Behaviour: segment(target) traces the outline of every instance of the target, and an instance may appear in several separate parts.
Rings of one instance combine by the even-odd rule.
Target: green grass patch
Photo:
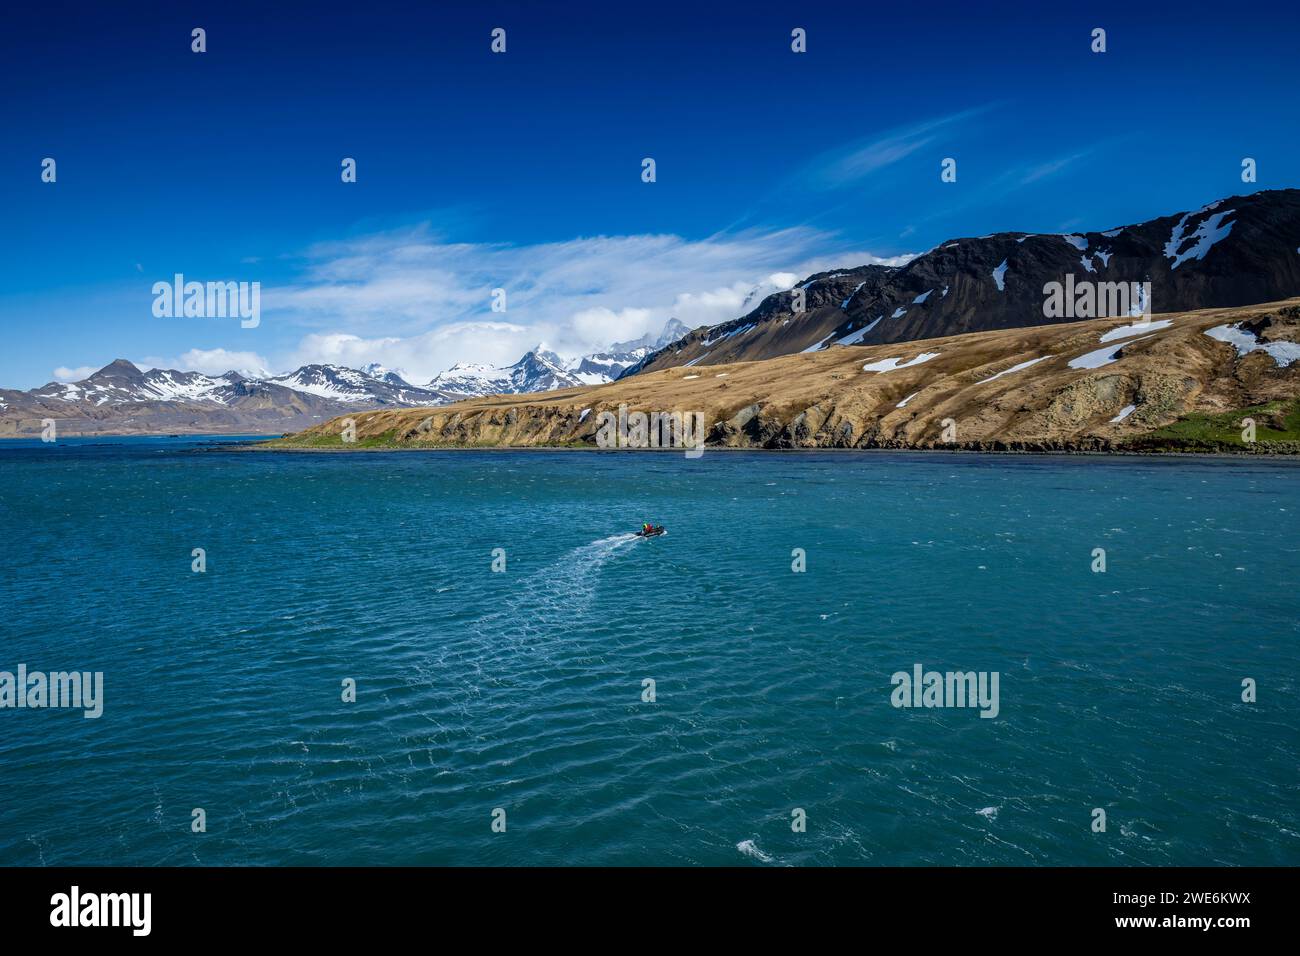
[[[361,439],[351,443],[344,443],[341,433],[301,435],[278,439],[266,443],[266,447],[319,448],[325,449],[342,448],[364,449],[369,448],[402,447],[396,438],[396,429],[390,429],[378,435]]]
[[[1170,425],[1128,440],[1125,444],[1142,448],[1184,450],[1291,451],[1295,449],[1275,446],[1293,444],[1300,446],[1300,399],[1267,403],[1216,414],[1194,413],[1183,416]],[[1255,421],[1255,448],[1242,440],[1243,422],[1247,417]]]

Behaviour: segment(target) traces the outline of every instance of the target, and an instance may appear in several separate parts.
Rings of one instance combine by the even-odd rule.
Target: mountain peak
[[[629,353],[641,349],[655,350],[665,346],[689,333],[690,329],[677,318],[673,317],[668,319],[658,335],[648,332],[637,339],[614,343],[607,348],[606,353]]]
[[[125,359],[116,359],[87,377],[86,381],[101,382],[106,380],[119,381],[137,381],[143,379],[144,373],[133,363]]]
[[[359,369],[362,373],[370,377],[397,387],[411,387],[402,370],[398,369],[391,369],[378,363],[370,363]]]
[[[563,367],[564,363],[560,356],[554,352],[546,349],[543,345],[539,344],[522,357],[517,365],[521,365],[531,360],[559,369]]]
[[[683,323],[674,317],[668,320],[655,343],[657,347],[661,347],[688,333],[691,330]]]

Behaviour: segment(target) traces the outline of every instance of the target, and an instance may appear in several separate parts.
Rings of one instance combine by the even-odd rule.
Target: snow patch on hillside
[[[838,340],[836,344],[845,345],[850,345],[860,343],[864,337],[882,321],[883,315],[858,330]]]
[[[1250,332],[1233,325],[1225,325],[1206,330],[1204,334],[1216,340],[1232,345],[1241,357],[1256,351],[1263,351],[1272,357],[1278,367],[1286,367],[1300,359],[1300,344],[1286,341],[1279,341],[1264,343],[1259,342],[1257,336]]]
[[[925,352],[904,363],[901,357],[882,359],[875,362],[864,364],[863,372],[883,373],[910,367],[929,361],[941,353],[935,352]]]
[[[980,380],[975,384],[984,384],[998,379],[1004,376],[1016,373],[1032,366],[1052,356],[1042,356],[1018,364],[993,375],[988,378]]]
[[[1182,264],[1190,259],[1202,260],[1215,244],[1230,234],[1234,221],[1223,224],[1223,220],[1236,210],[1229,209],[1223,212],[1216,213],[1204,219],[1190,235],[1185,234],[1188,221],[1193,214],[1189,213],[1183,215],[1172,231],[1171,237],[1164,247],[1164,255],[1172,261],[1171,270],[1176,269]],[[1189,241],[1194,242],[1186,251],[1179,253],[1179,248]],[[1214,208],[1216,203],[1204,208],[1201,212]]]
[[[821,340],[806,348],[801,350],[801,354],[819,351],[828,346],[829,340],[835,335],[834,330]]]
[[[1143,336],[1143,337],[1083,354],[1071,360],[1068,364],[1071,369],[1095,369],[1118,361],[1122,350],[1151,336]]]
[[[1155,332],[1172,326],[1172,320],[1153,321],[1139,322],[1111,330],[1101,335],[1099,341],[1104,343],[1126,338],[1146,332]]]

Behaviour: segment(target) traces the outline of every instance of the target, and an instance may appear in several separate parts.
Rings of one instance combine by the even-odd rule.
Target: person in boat
[[[642,530],[642,534],[648,534],[652,529],[653,531],[653,526],[649,523],[643,523]]]

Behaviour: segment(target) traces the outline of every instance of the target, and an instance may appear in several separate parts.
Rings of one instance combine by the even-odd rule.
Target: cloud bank
[[[279,365],[323,362],[360,366],[372,362],[405,370],[412,382],[423,382],[456,362],[511,363],[538,343],[569,357],[659,330],[672,317],[693,328],[739,317],[771,292],[789,288],[812,272],[867,263],[903,264],[910,256],[883,259],[863,251],[835,251],[834,236],[808,228],[744,232],[691,241],[674,235],[599,236],[525,246],[450,242],[426,225],[313,246],[303,255],[299,280],[263,290],[262,307],[267,321],[311,328]],[[504,289],[504,311],[493,311],[494,289]],[[234,368],[261,359],[247,354]]]

